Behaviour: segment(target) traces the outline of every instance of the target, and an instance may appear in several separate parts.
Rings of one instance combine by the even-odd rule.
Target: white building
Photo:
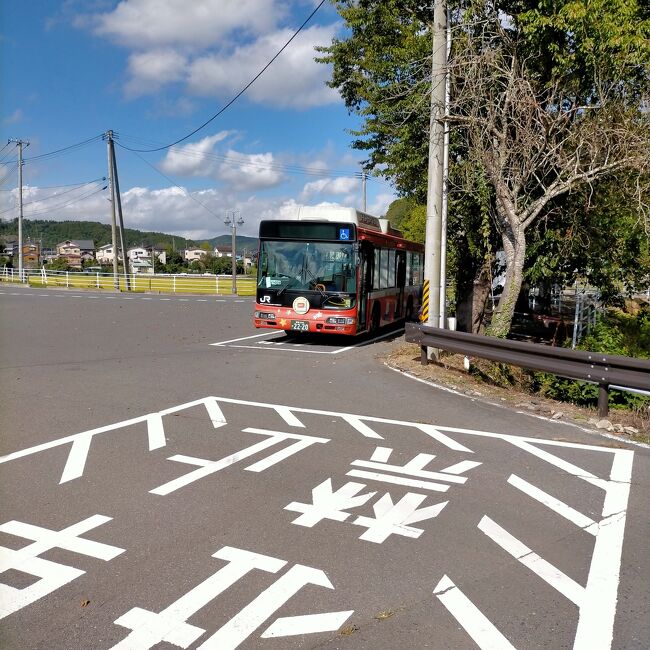
[[[184,252],[184,259],[189,262],[199,260],[206,255],[207,251],[199,248],[193,248],[191,249],[186,249]]]
[[[101,264],[112,264],[115,256],[112,244],[106,244],[98,249],[96,253],[96,260]],[[118,261],[122,258],[118,256]]]

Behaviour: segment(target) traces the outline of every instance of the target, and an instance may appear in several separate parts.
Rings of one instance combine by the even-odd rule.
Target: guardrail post
[[[602,418],[608,416],[608,391],[609,387],[608,384],[599,384],[598,401],[598,415]]]
[[[176,293],[176,277],[174,274],[173,279],[173,293]]]
[[[427,347],[425,346],[421,346],[421,365],[428,365],[428,356]]]
[[[69,271],[66,271],[66,288],[69,288]]]

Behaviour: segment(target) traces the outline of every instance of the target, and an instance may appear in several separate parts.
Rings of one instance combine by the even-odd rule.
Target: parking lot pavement
[[[6,647],[37,648],[267,647],[272,648],[325,647],[427,647],[471,648],[570,647],[587,649],[611,647],[634,451],[282,404],[204,396],[13,451],[1,458],[3,499],[0,542],[4,569],[0,600]]]

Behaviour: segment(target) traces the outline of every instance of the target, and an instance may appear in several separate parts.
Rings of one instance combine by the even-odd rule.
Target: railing
[[[650,361],[620,356],[567,349],[447,330],[414,323],[406,323],[406,341],[419,344],[422,348],[422,362],[427,363],[426,347],[437,348],[471,357],[478,357],[591,383],[599,385],[598,406],[599,417],[604,417],[608,412],[608,390],[612,388],[650,395]]]
[[[42,269],[24,269],[21,278],[18,271],[6,267],[0,270],[0,281],[20,283],[41,287],[61,287],[77,289],[100,289],[141,292],[219,294],[232,294],[232,275],[154,274],[128,274],[128,285],[123,273],[118,277],[117,287],[113,274],[93,272],[53,271]],[[253,276],[237,276],[237,294],[243,296],[251,296],[255,294],[256,282]]]

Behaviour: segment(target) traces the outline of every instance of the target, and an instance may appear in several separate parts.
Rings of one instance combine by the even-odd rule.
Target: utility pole
[[[232,258],[231,256],[232,263],[231,267],[232,277],[232,294],[237,294],[236,254],[236,225],[243,225],[244,221],[239,215],[239,211],[235,210],[227,211],[224,224],[231,227],[231,236]]]
[[[30,143],[21,139],[9,138],[8,143],[14,142],[18,146],[19,152],[18,170],[19,174],[19,207],[18,230],[19,266],[19,279],[23,281],[23,234],[22,230],[23,222],[23,147],[27,147]]]
[[[113,155],[112,143],[113,131],[107,131],[103,137],[107,142],[108,170],[109,190],[111,209],[111,228],[112,240],[114,288],[119,291],[118,262],[118,254],[117,241],[116,224],[115,195],[113,177],[113,162],[112,153]]]
[[[449,180],[449,151],[450,129],[449,120],[450,86],[450,70],[447,64],[445,76],[444,134],[443,145],[443,184],[442,207],[441,244],[440,269],[440,328],[446,329],[446,278],[447,244],[448,204]],[[451,48],[451,19],[449,7],[447,10],[446,41],[446,60],[448,64]]]
[[[442,206],[444,167],[444,130],[443,123],[445,99],[446,45],[446,10],[444,0],[435,0],[432,33],[431,113],[430,118],[426,232],[425,237],[425,258],[422,319],[430,326],[440,327],[440,283],[441,261]],[[429,348],[425,356],[423,348],[423,361],[425,364],[428,358],[439,359],[439,349]]]
[[[363,171],[355,174],[356,177],[361,179],[362,187],[362,211],[366,213],[367,207],[367,182],[368,174],[364,169]]]
[[[114,146],[113,132],[109,130],[109,145],[111,152],[112,165],[114,188],[114,193],[116,201],[117,211],[119,222],[120,245],[123,259],[123,272],[126,290],[129,291],[130,287],[128,272],[127,252],[125,247],[124,238],[124,229],[122,208],[118,174]]]

